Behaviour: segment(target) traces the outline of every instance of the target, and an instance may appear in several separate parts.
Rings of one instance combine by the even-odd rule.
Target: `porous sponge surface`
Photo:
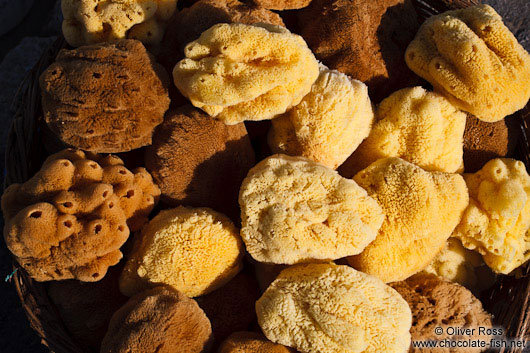
[[[463,9],[446,12],[428,19],[420,28],[415,38],[407,48],[405,57],[407,64],[414,72],[428,81],[454,104],[461,109],[471,113],[480,119],[489,122],[495,122],[523,108],[530,98],[530,55],[517,41],[515,37],[503,23],[501,17],[489,5],[477,5]]]
[[[269,133],[269,146],[273,152],[306,157],[334,169],[343,163],[368,135],[370,131],[374,117],[367,86],[361,82],[350,78],[346,75],[339,72],[320,65],[320,75],[313,85],[310,92],[303,98],[301,102],[286,113],[272,120],[272,128]]]
[[[492,160],[476,173],[464,175],[469,189],[470,203],[465,212],[461,222],[454,232],[454,236],[460,238],[464,246],[469,249],[475,249],[481,253],[487,265],[498,273],[507,274],[527,261],[530,257],[530,177],[522,161],[501,158]]]
[[[410,343],[411,311],[404,299],[394,290],[378,279],[349,267],[329,264],[309,264],[292,266],[283,271],[256,303],[258,322],[264,333],[271,341],[295,348],[301,352],[314,353],[393,352],[407,352]]]
[[[160,283],[169,285],[190,297],[194,297],[206,294],[224,285],[238,273],[242,266],[243,244],[237,230],[233,224],[227,217],[208,208],[189,208],[181,206],[170,210],[163,210],[144,227],[132,253],[129,258],[120,278],[120,291],[129,296]]]
[[[466,184],[462,176],[448,173],[426,171],[415,165],[398,158],[394,157],[378,160],[357,174],[354,179],[361,187],[365,188],[370,196],[377,200],[386,216],[375,240],[367,246],[361,254],[347,258],[349,262],[356,269],[378,277],[385,282],[401,281],[407,278],[426,267],[443,247],[460,220],[469,200]]]
[[[242,184],[239,199],[241,209],[242,227],[241,233],[248,252],[256,261],[281,264],[291,264],[319,259],[324,260],[335,259],[359,253],[375,238],[384,217],[381,207],[356,182],[341,177],[331,169],[302,157],[293,157],[282,155],[273,155],[252,168]]]
[[[248,25],[239,23],[215,25],[201,34],[198,39],[188,44],[185,49],[186,58],[177,63],[173,71],[174,83],[183,95],[190,99],[193,105],[202,109],[210,115],[229,125],[236,124],[245,120],[263,120],[270,119],[299,103],[303,97],[311,91],[311,86],[318,76],[318,63],[302,38],[282,27],[269,24]]]

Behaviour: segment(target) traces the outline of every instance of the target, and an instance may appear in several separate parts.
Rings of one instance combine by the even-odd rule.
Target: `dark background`
[[[16,27],[0,37],[0,165],[4,166],[4,159],[5,139],[10,122],[13,115],[14,99],[18,88],[27,71],[33,66],[43,51],[60,33],[61,23],[60,0],[34,0],[32,7]],[[11,257],[2,241],[0,245],[0,351],[6,353],[39,353],[49,351],[40,344],[40,340],[30,327],[16,295],[13,284],[4,281],[5,277],[11,273],[12,269]],[[492,5],[504,18],[505,22],[526,49],[530,51],[530,0],[485,0],[484,2]],[[11,15],[4,6],[7,2],[20,0],[0,0],[0,34],[2,30],[2,17]],[[0,177],[3,181],[4,170],[2,166]],[[4,227],[0,217],[0,229]]]

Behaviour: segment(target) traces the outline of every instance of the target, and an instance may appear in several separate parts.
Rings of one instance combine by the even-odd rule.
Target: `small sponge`
[[[2,209],[5,219],[4,236],[7,246],[27,272],[37,281],[72,279],[91,282],[103,278],[109,266],[115,265],[123,257],[120,248],[127,239],[130,231],[138,230],[147,221],[147,217],[157,202],[160,191],[144,167],[131,171],[124,167],[122,159],[111,155],[103,156],[84,152],[80,150],[67,149],[48,157],[38,173],[23,184],[12,184],[5,191],[2,197]]]
[[[234,24],[217,24],[201,34],[200,38],[188,44],[185,49],[186,58],[177,63],[173,71],[174,82],[182,94],[190,99],[193,105],[202,109],[210,115],[229,125],[237,124],[245,120],[264,120],[271,119],[299,103],[310,90],[319,73],[317,61],[301,37],[291,33],[283,27],[267,24],[248,25],[236,23]]]
[[[359,255],[348,258],[348,262],[358,270],[377,276],[385,282],[390,282],[403,280],[426,267],[443,247],[460,220],[469,200],[465,181],[461,175],[438,172],[428,172],[415,165],[398,158],[388,158],[379,160],[357,174],[354,179],[359,185],[367,190],[368,194],[377,200],[386,217],[376,239]]]
[[[487,163],[481,170],[474,174],[466,174],[465,178],[469,189],[470,203],[464,214],[461,222],[455,230],[454,235],[462,240],[463,245],[469,249],[475,249],[481,253],[487,265],[498,273],[507,274],[527,261],[530,257],[530,177],[523,163],[512,159],[494,159]]]
[[[313,85],[310,93],[305,96],[299,104],[286,113],[272,120],[272,128],[269,133],[269,146],[273,152],[306,157],[334,169],[343,163],[368,135],[370,131],[373,119],[373,112],[366,85],[359,81],[351,79],[346,75],[321,65],[319,77]]]
[[[128,353],[132,352],[183,353],[205,353],[209,351],[211,346],[211,328],[209,320],[194,300],[170,287],[159,286],[138,294],[133,297],[112,316],[107,333],[103,340],[100,353]]]
[[[251,256],[258,261],[281,264],[291,264],[319,259],[324,260],[332,260],[359,253],[374,239],[383,221],[384,216],[379,205],[356,182],[341,177],[331,169],[302,157],[291,157],[283,155],[273,155],[252,168],[241,186],[239,201],[241,209],[242,226],[241,235]]]
[[[146,225],[142,230],[141,236],[135,240],[134,248],[126,264],[120,280],[120,289],[124,294],[131,296],[147,288],[161,283],[169,285],[190,297],[194,297],[208,293],[224,285],[238,273],[242,266],[243,245],[237,230],[227,217],[208,208],[193,208],[180,207],[168,210],[163,210]]]
[[[161,41],[166,23],[176,10],[177,0],[61,0],[63,18],[62,30],[67,43],[74,47],[124,38],[138,39],[146,44],[156,45]]]
[[[429,18],[421,27],[415,38],[407,49],[405,58],[408,65],[413,71],[431,83],[435,89],[444,95],[456,106],[487,122],[495,122],[523,108],[530,98],[530,56],[504,24],[501,17],[489,5],[478,5],[459,10],[451,11]]]
[[[341,173],[347,177],[351,177],[357,172],[379,159],[390,157],[399,157],[430,171],[439,171],[451,173],[463,171],[463,137],[466,121],[466,114],[458,110],[441,95],[427,91],[420,87],[401,89],[382,101],[376,111],[374,127],[367,138],[340,169]]]
[[[276,10],[287,10],[300,9],[305,7],[309,5],[312,0],[251,0],[257,5],[267,9]]]
[[[283,271],[256,303],[258,322],[264,333],[271,341],[292,347],[302,352],[313,353],[375,352],[402,353],[406,352],[410,344],[411,311],[403,298],[394,290],[375,277],[357,271],[348,266],[340,266],[331,264],[312,264],[292,266]]]
[[[293,353],[296,351],[282,345],[273,343],[269,341],[261,334],[253,332],[236,332],[225,340],[220,347],[218,353]]]

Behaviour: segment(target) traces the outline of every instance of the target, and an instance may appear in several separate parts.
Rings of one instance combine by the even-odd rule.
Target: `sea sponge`
[[[209,320],[194,300],[170,287],[164,286],[159,286],[138,294],[133,297],[112,316],[107,333],[102,343],[101,353],[155,352],[160,353],[207,353],[211,345],[211,328]]]
[[[487,122],[498,121],[524,107],[530,98],[530,56],[504,24],[501,17],[489,5],[477,5],[463,9],[446,12],[430,18],[422,25],[415,38],[408,47],[405,56],[408,66],[416,73],[431,83],[435,89],[444,95],[456,106]]]
[[[259,23],[267,23],[275,25],[284,26],[282,19],[278,14],[253,4],[244,3],[237,0],[199,0],[190,7],[187,7],[178,12],[169,23],[164,38],[160,54],[158,56],[160,62],[171,72],[177,62],[185,57],[184,52],[185,45],[194,40],[198,39],[202,33],[214,25],[220,23],[243,23],[249,25]]]
[[[202,206],[209,207],[228,215],[236,222],[239,218],[239,208],[237,198],[240,185],[249,170],[254,164],[254,153],[244,125],[240,124],[228,126],[212,118],[189,104],[167,113],[163,123],[156,129],[153,135],[153,145],[146,148],[145,157],[145,164],[162,191],[162,201],[167,204],[175,206],[181,204],[189,206]]]
[[[482,341],[489,343],[492,337],[485,331],[492,328],[491,316],[484,310],[480,301],[467,289],[457,284],[446,281],[436,276],[425,274],[418,274],[402,282],[390,284],[408,303],[412,312],[412,327],[410,331],[413,342],[438,341],[463,341],[468,343],[472,341]],[[482,352],[484,348],[463,347],[449,345],[445,347],[439,346],[435,348],[424,348],[411,347],[409,352],[446,353],[455,353],[459,352],[474,353]],[[467,329],[472,333],[460,334],[454,332],[456,328],[463,331]]]
[[[287,10],[300,9],[305,7],[309,5],[312,0],[252,0],[252,2],[266,9],[277,10]]]
[[[316,259],[331,260],[359,253],[374,239],[384,219],[380,206],[356,182],[341,177],[334,170],[302,157],[293,157],[282,155],[273,155],[252,168],[242,184],[239,196],[242,222],[241,235],[250,254],[256,261],[281,264],[291,264],[311,261]]]
[[[269,341],[261,334],[253,332],[236,332],[225,340],[220,347],[218,353],[293,353],[296,351],[282,345],[273,343]]]
[[[457,109],[441,95],[427,91],[421,87],[403,89],[394,93],[382,101],[376,110],[374,126],[367,138],[340,169],[341,174],[350,177],[379,159],[390,157],[399,157],[430,171],[439,171],[451,173],[458,172],[463,172],[463,137],[466,121],[466,114]]]
[[[242,266],[243,245],[237,230],[233,224],[226,216],[207,208],[189,208],[181,206],[170,210],[163,210],[148,223],[142,230],[141,236],[135,240],[134,248],[130,254],[120,278],[120,290],[126,295],[131,296],[147,288],[163,283],[171,286],[190,297],[194,297],[206,294],[222,286],[231,280],[240,270]]]
[[[306,157],[334,169],[343,163],[369,134],[374,116],[366,85],[359,81],[351,79],[346,75],[321,65],[319,77],[313,85],[310,93],[305,96],[300,103],[284,114],[272,120],[272,127],[269,131],[269,146],[273,152]]]
[[[221,342],[235,331],[248,330],[256,319],[255,307],[255,303],[261,295],[257,281],[249,271],[242,271],[229,282],[220,288],[208,294],[195,298],[198,304],[210,320],[213,332],[214,340],[217,344]]]
[[[411,312],[407,304],[396,291],[378,279],[347,266],[329,264],[309,264],[292,266],[283,271],[256,303],[258,322],[265,335],[271,341],[295,348],[300,351],[308,353],[379,352],[406,352],[410,343]]]
[[[495,280],[495,276],[484,263],[480,254],[477,252],[466,249],[458,238],[450,237],[447,242],[447,245],[423,271],[425,273],[436,275],[441,277],[449,281],[458,283],[476,293],[491,286]]]
[[[415,10],[411,0],[379,0],[375,1],[357,0],[313,0],[309,6],[299,12],[298,21],[301,28],[300,33],[317,58],[326,66],[344,73],[354,79],[364,82],[368,87],[371,100],[377,103],[394,91],[406,87],[419,84],[419,79],[407,68],[404,58],[405,49],[413,38],[419,26]]]
[[[268,24],[247,25],[239,23],[217,24],[201,34],[198,39],[188,44],[185,49],[186,58],[177,63],[173,71],[174,83],[183,95],[190,99],[193,105],[230,126],[246,120],[262,120],[271,119],[299,103],[306,94],[310,92],[311,86],[319,74],[318,63],[302,38],[282,27]]]
[[[138,230],[147,220],[147,216],[157,203],[160,192],[147,171],[143,167],[130,171],[124,167],[121,159],[112,155],[103,156],[84,152],[80,150],[66,149],[47,158],[39,172],[23,184],[12,184],[5,191],[2,197],[2,209],[5,219],[4,236],[7,246],[30,276],[39,281],[74,279],[90,282],[99,280],[104,277],[108,267],[116,264],[123,257],[119,249],[127,239],[130,231]]]
[[[375,240],[367,246],[361,254],[348,258],[348,262],[356,269],[378,277],[385,282],[390,282],[403,280],[426,267],[443,248],[447,240],[459,222],[469,201],[465,180],[460,175],[440,172],[428,172],[413,164],[396,157],[378,160],[357,174],[354,179],[361,187],[365,188],[370,196],[377,200],[386,216]]]
[[[54,63],[45,70],[40,77],[40,85],[42,92],[42,101],[44,117],[50,129],[66,144],[89,151],[101,153],[123,152],[151,144],[151,136],[155,127],[163,121],[163,117],[170,103],[167,91],[168,78],[162,66],[154,62],[140,42],[135,40],[121,40],[116,42],[91,45],[72,50],[61,50]]]
[[[146,44],[156,45],[161,41],[166,23],[171,17],[176,9],[177,0],[61,0],[63,17],[62,30],[66,41],[73,47],[125,38],[137,39]]]
[[[474,249],[481,253],[486,264],[497,273],[507,274],[527,261],[530,257],[530,178],[523,162],[511,159],[495,159],[490,161],[477,173],[464,175],[469,190],[470,202],[461,221],[453,235],[461,239],[464,246],[469,249]]]

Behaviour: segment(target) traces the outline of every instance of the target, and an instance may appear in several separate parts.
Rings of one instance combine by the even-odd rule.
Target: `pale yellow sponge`
[[[463,171],[463,137],[466,121],[466,114],[456,108],[441,95],[427,91],[420,87],[401,89],[382,101],[376,110],[374,126],[369,136],[359,147],[345,165],[357,172],[379,159],[390,157],[399,157],[430,171],[439,171],[452,173]]]
[[[177,63],[173,71],[174,83],[183,95],[190,99],[193,105],[230,126],[246,120],[262,120],[271,119],[299,103],[310,90],[319,73],[318,62],[301,37],[291,33],[284,27],[268,24],[249,25],[238,23],[228,24],[224,23],[215,25],[203,32],[199,38],[186,46],[184,52],[186,57]]]
[[[167,284],[190,297],[194,297],[209,293],[227,283],[238,273],[242,266],[243,245],[237,230],[233,224],[227,217],[208,208],[190,208],[182,207],[162,211],[145,226],[136,241],[120,278],[120,290],[126,295],[131,296],[147,288],[162,284]]]
[[[523,108],[530,98],[530,56],[504,24],[501,17],[489,5],[478,5],[459,10],[450,11],[429,18],[420,28],[414,40],[409,44],[405,55],[406,63],[415,73],[429,81],[435,89],[444,95],[456,106],[487,122],[495,122]]]
[[[334,169],[343,163],[369,134],[374,116],[366,85],[358,80],[351,79],[347,75],[320,65],[320,75],[313,85],[310,93],[305,96],[299,104],[284,114],[272,120],[272,127],[269,131],[269,146],[273,152],[306,157]]]
[[[261,262],[281,264],[292,264],[316,260],[331,260],[360,253],[375,237],[383,221],[384,216],[380,207],[374,199],[363,189],[352,180],[341,177],[336,171],[305,158],[280,155],[273,155],[252,168],[242,184],[239,196],[242,224],[241,234],[247,250],[254,259]]]
[[[510,159],[492,159],[482,169],[473,174],[466,174],[465,179],[469,189],[470,203],[465,212],[461,222],[455,230],[454,235],[462,240],[463,245],[469,249],[475,249],[481,253],[486,264],[497,273],[507,274],[527,261],[530,257],[530,177],[521,161]]]
[[[156,45],[161,41],[167,23],[176,9],[177,0],[61,0],[63,18],[62,30],[67,43],[74,47],[124,38],[136,39],[141,41],[145,44]]]
[[[376,238],[361,254],[348,258],[348,262],[356,269],[378,277],[385,282],[401,281],[424,269],[444,247],[447,240],[459,222],[469,200],[465,181],[461,175],[438,172],[428,172],[413,164],[396,157],[379,160],[357,174],[354,179],[359,185],[367,190],[368,194],[377,200],[386,217]]]
[[[358,271],[348,266],[329,264],[309,264],[292,266],[283,271],[256,303],[256,310],[259,324],[267,338],[273,342],[292,347],[303,353],[342,353],[365,352],[404,353],[408,351],[411,338],[409,331],[412,323],[411,311],[406,301],[393,289],[377,278]]]

